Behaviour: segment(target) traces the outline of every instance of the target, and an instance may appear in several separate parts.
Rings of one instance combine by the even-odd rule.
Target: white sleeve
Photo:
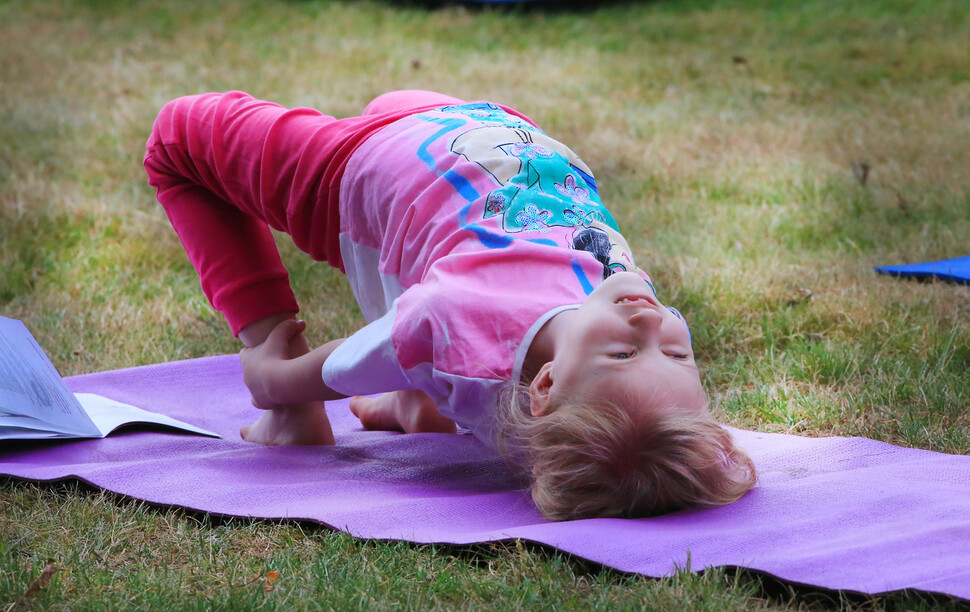
[[[397,310],[397,301],[395,301],[388,312],[380,318],[365,326],[342,343],[327,359],[322,368],[322,375],[324,383],[333,390],[348,396],[373,394],[414,388],[397,359],[392,340],[392,330]]]

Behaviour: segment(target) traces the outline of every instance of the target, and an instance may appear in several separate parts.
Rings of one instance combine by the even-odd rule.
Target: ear
[[[550,400],[550,395],[553,384],[552,371],[552,362],[547,362],[542,366],[530,385],[529,389],[530,395],[530,412],[533,417],[544,416],[547,412]]]

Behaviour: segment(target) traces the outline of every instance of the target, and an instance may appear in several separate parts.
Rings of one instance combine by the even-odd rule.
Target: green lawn
[[[484,11],[376,1],[0,1],[0,314],[24,320],[64,375],[237,351],[239,347],[206,299],[140,168],[145,142],[157,109],[176,95],[237,88],[291,106],[313,106],[338,116],[355,114],[378,93],[395,88],[437,89],[466,99],[486,98],[519,108],[580,154],[595,171],[602,195],[664,297],[689,318],[706,383],[722,420],[743,428],[810,435],[861,435],[902,445],[967,455],[970,448],[970,286],[899,281],[875,275],[871,266],[967,255],[970,246],[970,13],[965,0],[801,0],[605,2],[591,11]],[[954,603],[911,594],[874,598],[827,595],[738,572],[712,571],[657,580],[619,575],[546,550],[515,544],[458,549],[360,541],[313,526],[212,520],[68,485],[45,486],[0,481],[0,611],[20,609],[480,608],[545,609],[931,609]],[[314,343],[350,333],[363,323],[344,280],[324,264],[315,264],[280,241]],[[22,597],[47,563],[59,568],[45,588]]]

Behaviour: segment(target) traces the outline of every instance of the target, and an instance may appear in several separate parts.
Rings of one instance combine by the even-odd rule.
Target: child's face
[[[659,303],[650,285],[634,272],[620,272],[605,279],[587,298],[575,313],[549,367],[549,375],[552,379],[549,394],[553,399],[560,394],[591,399],[610,399],[625,403],[631,401],[642,406],[667,406],[701,410],[706,404],[706,398],[695,362],[687,326],[683,319]]]

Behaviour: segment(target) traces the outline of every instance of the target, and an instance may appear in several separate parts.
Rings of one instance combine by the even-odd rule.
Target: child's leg
[[[457,99],[428,92],[397,92],[382,97],[369,115],[339,120],[308,108],[287,109],[273,103],[257,100],[241,92],[181,97],[169,103],[158,113],[143,162],[158,196],[201,279],[203,289],[213,306],[225,315],[235,335],[245,326],[277,313],[297,313],[297,306],[269,227],[288,233],[299,248],[313,257],[342,269],[339,246],[339,207],[337,197],[344,168],[359,144],[388,124],[414,112],[449,103]]]
[[[259,101],[239,92],[184,97],[165,105],[155,123],[144,160],[149,179],[200,277],[206,295],[247,347],[261,344],[277,323],[299,311],[269,226],[291,233],[297,245],[318,259],[327,259],[336,248],[337,216],[335,198],[330,199],[327,178],[338,175],[334,167],[341,161],[340,146],[357,132],[354,120],[342,122],[308,109],[290,111],[275,104]],[[266,444],[333,444],[333,436],[322,402],[279,407],[263,413],[257,421],[240,432],[246,440]],[[293,357],[309,352],[303,335],[293,341]]]
[[[379,96],[370,102],[364,110],[364,115],[371,115],[389,113],[436,106],[459,105],[466,102],[448,95],[426,90],[400,90],[386,93]]]
[[[372,430],[381,430],[402,431],[406,433],[456,433],[456,427],[454,422],[440,414],[433,400],[423,392],[414,390],[408,390],[388,393],[375,397],[353,397],[350,402],[351,412],[360,419],[365,429]]]
[[[291,125],[281,107],[237,93],[208,94],[177,99],[164,106],[155,122],[144,161],[149,180],[200,277],[203,290],[215,308],[224,314],[234,334],[253,322],[280,313],[299,311],[269,227],[285,228],[285,216],[291,197],[278,178],[267,173],[264,185],[261,169],[264,156],[269,171],[286,152],[272,141],[271,131],[276,124]]]

